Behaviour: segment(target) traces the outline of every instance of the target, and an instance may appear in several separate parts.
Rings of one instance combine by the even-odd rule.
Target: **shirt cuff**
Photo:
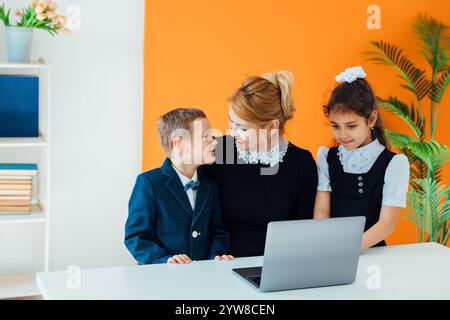
[[[397,207],[406,208],[406,201],[397,200],[393,199],[383,199],[382,202],[382,206],[392,206]]]

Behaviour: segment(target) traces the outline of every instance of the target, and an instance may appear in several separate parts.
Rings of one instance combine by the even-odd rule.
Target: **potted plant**
[[[56,14],[57,5],[53,0],[45,1],[33,0],[27,7],[16,10],[15,14],[18,20],[14,26],[11,22],[11,9],[6,9],[4,3],[0,7],[0,20],[4,23],[6,34],[6,44],[8,61],[14,63],[26,63],[30,61],[33,33],[33,29],[42,29],[54,36],[61,32],[68,34],[71,32],[65,28],[67,22],[66,17]]]
[[[419,15],[414,22],[414,31],[419,43],[418,53],[426,61],[430,68],[428,72],[417,67],[411,60],[407,58],[399,47],[383,41],[371,41],[371,50],[365,53],[368,60],[391,67],[397,72],[402,81],[401,87],[409,91],[415,100],[410,103],[403,102],[392,96],[387,99],[379,98],[381,108],[397,116],[405,122],[411,130],[410,135],[387,130],[387,134],[391,144],[408,156],[411,166],[411,190],[408,196],[408,205],[406,218],[416,224],[417,242],[436,242],[446,245],[450,237],[450,186],[442,181],[442,167],[450,161],[450,151],[448,147],[435,140],[439,111],[443,97],[450,82],[450,40],[449,27],[433,18],[425,15]],[[425,118],[425,108],[429,108],[430,119]]]

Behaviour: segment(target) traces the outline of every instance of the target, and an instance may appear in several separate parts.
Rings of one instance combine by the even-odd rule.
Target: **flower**
[[[67,23],[67,19],[63,16],[58,16],[57,19],[58,24],[62,26],[63,26]]]
[[[43,13],[45,9],[43,5],[42,4],[38,4],[35,8],[34,10],[36,14],[37,15]]]
[[[57,4],[53,2],[50,2],[48,6],[48,9],[51,11],[55,11],[57,8]]]
[[[41,13],[37,15],[36,18],[38,21],[42,21],[46,19],[47,18],[47,14],[45,13]]]
[[[362,79],[366,78],[367,75],[361,66],[355,66],[357,67],[348,68],[343,72],[337,76],[335,78],[337,82],[346,82],[351,83],[358,79],[358,78]]]
[[[15,15],[19,17],[19,18],[15,26],[23,28],[33,28],[42,29],[54,36],[61,32],[67,35],[71,34],[71,30],[65,28],[68,22],[66,17],[58,15],[56,11],[58,7],[54,0],[31,0],[27,6],[23,7],[23,9],[15,10]],[[9,11],[5,10],[4,5],[0,7],[0,21],[6,26],[10,26],[9,17]],[[8,11],[8,17],[5,16]]]
[[[57,17],[57,13],[54,11],[48,11],[47,14],[48,18],[52,20],[53,19],[56,17]]]

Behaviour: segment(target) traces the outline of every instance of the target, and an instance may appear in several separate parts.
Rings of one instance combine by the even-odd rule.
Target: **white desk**
[[[255,257],[240,259],[230,262],[201,261],[186,265],[154,265],[85,270],[81,270],[81,286],[79,290],[68,290],[67,285],[68,273],[64,272],[38,273],[36,281],[39,289],[45,299],[121,299],[214,300],[301,299],[450,299],[450,249],[434,243],[406,245],[371,249],[360,257],[356,282],[350,285],[267,293],[260,293],[244,280],[236,276],[231,269],[238,267],[248,267],[261,265],[262,257]],[[378,266],[381,273],[381,289],[368,289],[367,282],[369,277],[368,268],[372,265]]]

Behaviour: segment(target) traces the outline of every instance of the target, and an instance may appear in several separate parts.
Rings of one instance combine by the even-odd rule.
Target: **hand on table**
[[[167,263],[170,264],[189,264],[193,261],[185,254],[177,254],[179,255],[174,255],[174,256],[168,259]]]
[[[223,255],[221,256],[217,256],[215,257],[215,261],[228,261],[236,259],[233,257],[235,256],[229,255]]]

